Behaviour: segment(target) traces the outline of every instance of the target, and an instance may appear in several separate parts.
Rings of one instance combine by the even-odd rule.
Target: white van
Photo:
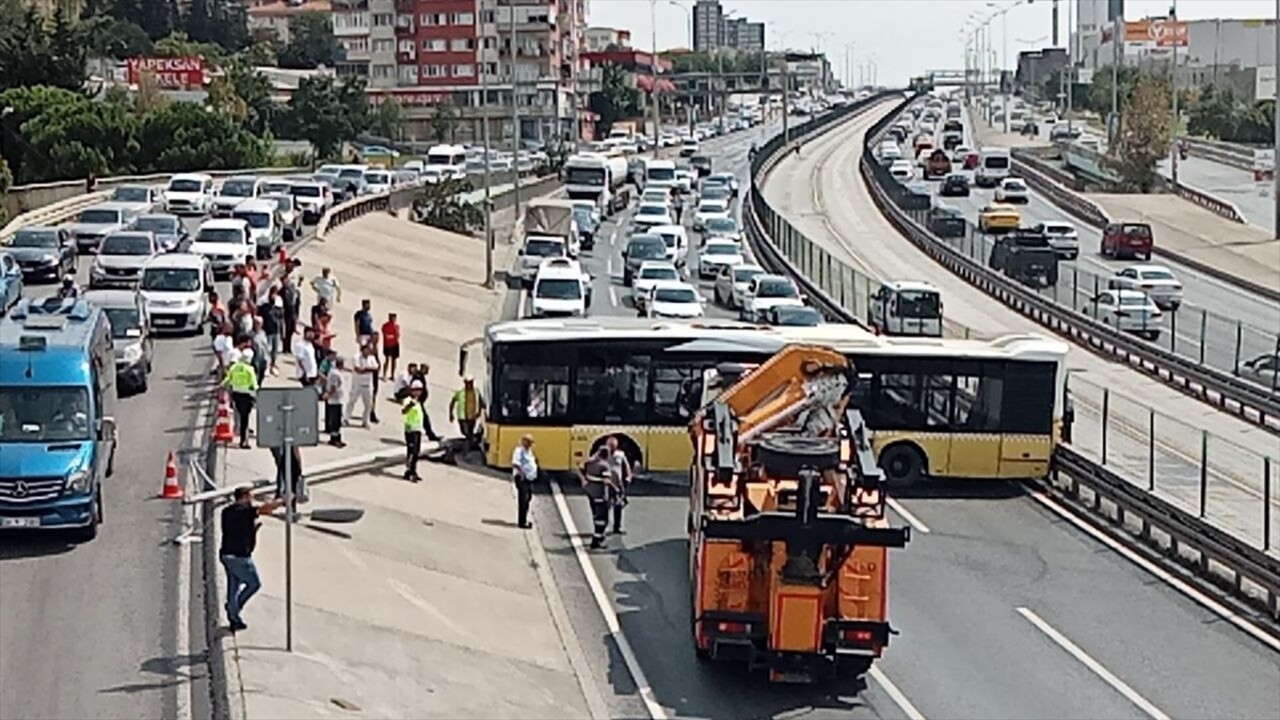
[[[942,337],[943,329],[941,295],[937,288],[927,283],[915,281],[885,281],[873,296],[871,307],[868,312],[869,323],[877,333],[893,336],[911,336]]]
[[[644,189],[657,188],[673,189],[678,185],[675,162],[668,160],[648,159],[645,164]]]
[[[682,266],[686,264],[689,247],[689,242],[686,228],[680,225],[657,225],[645,230],[646,233],[658,235],[663,238],[664,242],[668,247],[666,260],[677,266]]]
[[[210,263],[204,256],[186,253],[174,253],[155,256],[140,271],[139,290],[144,300],[152,329],[156,331],[198,333],[202,328],[209,312],[208,293],[216,287]]]
[[[1011,156],[1009,148],[997,147],[985,147],[981,149],[979,163],[975,173],[975,184],[979,187],[992,188],[998,186],[1002,180],[1009,177],[1011,169]]]
[[[208,260],[215,275],[228,275],[235,266],[245,264],[248,258],[254,256],[254,246],[246,220],[226,218],[205,220],[197,230],[187,253],[202,256]]]
[[[258,197],[263,193],[264,179],[253,176],[237,176],[225,180],[217,191],[212,203],[211,214],[215,217],[229,217],[236,206],[246,199]]]
[[[590,278],[582,269],[577,261],[564,257],[553,257],[543,260],[538,269],[530,297],[529,313],[531,317],[586,317],[590,304]]]
[[[274,201],[263,199],[251,199],[243,201],[233,209],[231,215],[232,219],[242,220],[247,224],[252,242],[256,249],[256,256],[258,260],[269,259],[282,243],[282,229],[277,205]]]
[[[165,212],[176,215],[187,214],[203,215],[209,212],[214,192],[214,181],[210,175],[194,173],[192,174],[177,174],[171,178],[164,191],[164,206]]]

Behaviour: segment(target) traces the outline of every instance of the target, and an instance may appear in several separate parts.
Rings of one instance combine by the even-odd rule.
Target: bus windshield
[[[0,442],[37,442],[42,443],[76,441],[90,440],[89,394],[85,388],[71,387],[0,386]]]

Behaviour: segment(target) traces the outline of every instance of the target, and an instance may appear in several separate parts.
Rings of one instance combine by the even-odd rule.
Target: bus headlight
[[[65,487],[68,494],[80,494],[88,491],[90,483],[90,474],[88,470],[80,470],[70,474],[67,478]]]

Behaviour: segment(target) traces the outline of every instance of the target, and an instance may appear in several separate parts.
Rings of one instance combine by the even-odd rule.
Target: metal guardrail
[[[1156,496],[1102,464],[1098,464],[1068,446],[1058,446],[1048,486],[1061,496],[1085,500],[1093,506],[1073,502],[1075,506],[1092,511],[1092,518],[1105,520],[1123,530],[1133,518],[1139,521],[1138,531],[1127,533],[1132,541],[1150,545],[1173,562],[1188,565],[1206,582],[1263,611],[1274,621],[1280,621],[1280,560],[1200,518]],[[751,164],[751,179],[744,211],[745,234],[763,265],[792,276],[808,294],[812,304],[829,317],[845,322],[860,322],[845,302],[826,293],[821,285],[804,276],[774,240],[778,231],[808,240],[768,205],[760,191],[760,182],[790,147],[779,135],[765,144]],[[794,129],[793,142],[807,138],[885,98],[885,94],[812,120]],[[872,177],[864,175],[879,207],[901,232],[919,246],[923,239],[905,218],[895,216],[896,208]],[[1265,458],[1262,506],[1264,534],[1263,547],[1269,547],[1272,524],[1271,461]],[[865,136],[872,142],[897,113],[891,113]],[[819,268],[840,265],[839,261],[826,259],[816,261]],[[1202,479],[1201,499],[1210,494]]]
[[[1180,138],[1187,143],[1189,154],[1240,169],[1252,171],[1253,167],[1253,147],[1209,139],[1184,136]]]
[[[10,238],[20,230],[26,227],[41,225],[59,224],[66,221],[88,206],[105,201],[108,196],[107,192],[95,192],[66,199],[20,215],[16,217],[0,229],[0,245],[7,244]]]
[[[6,208],[14,215],[32,211],[84,193],[86,186],[85,179],[29,184],[11,187],[5,196]],[[310,173],[310,167],[269,167],[263,168],[220,170],[194,170],[182,172],[200,172],[216,178],[223,178],[241,175],[286,175]],[[104,190],[127,184],[152,184],[166,182],[176,173],[155,173],[143,175],[117,176],[97,179],[97,190]]]

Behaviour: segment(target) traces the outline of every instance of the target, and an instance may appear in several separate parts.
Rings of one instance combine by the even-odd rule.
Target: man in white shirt
[[[233,328],[230,322],[224,322],[215,336],[213,342],[213,349],[218,365],[215,375],[220,379],[225,375],[225,371],[232,364],[231,354],[235,349],[233,337]]]
[[[521,439],[520,443],[514,450],[512,458],[512,475],[517,491],[517,505],[518,527],[528,530],[531,526],[528,520],[528,515],[532,494],[532,485],[538,476],[538,467],[536,457],[533,451],[534,440],[531,434],[525,434]]]
[[[353,423],[352,414],[358,399],[362,407],[361,419],[364,427],[368,428],[371,422],[377,422],[374,394],[375,380],[380,370],[380,365],[372,343],[366,342],[361,348],[360,354],[355,358],[352,368],[353,376],[351,386],[351,393],[346,403],[345,416]]]
[[[408,396],[411,384],[417,374],[418,368],[417,363],[409,363],[405,369],[396,375],[393,385],[393,396],[398,402]]]
[[[311,285],[317,296],[317,301],[325,301],[330,308],[334,308],[341,300],[341,287],[336,277],[332,275],[331,268],[327,267],[322,269],[321,274],[313,279]]]
[[[314,343],[314,334],[311,329],[307,329],[302,337],[295,338],[291,349],[297,368],[297,378],[303,386],[313,386],[316,382],[319,372]]]

